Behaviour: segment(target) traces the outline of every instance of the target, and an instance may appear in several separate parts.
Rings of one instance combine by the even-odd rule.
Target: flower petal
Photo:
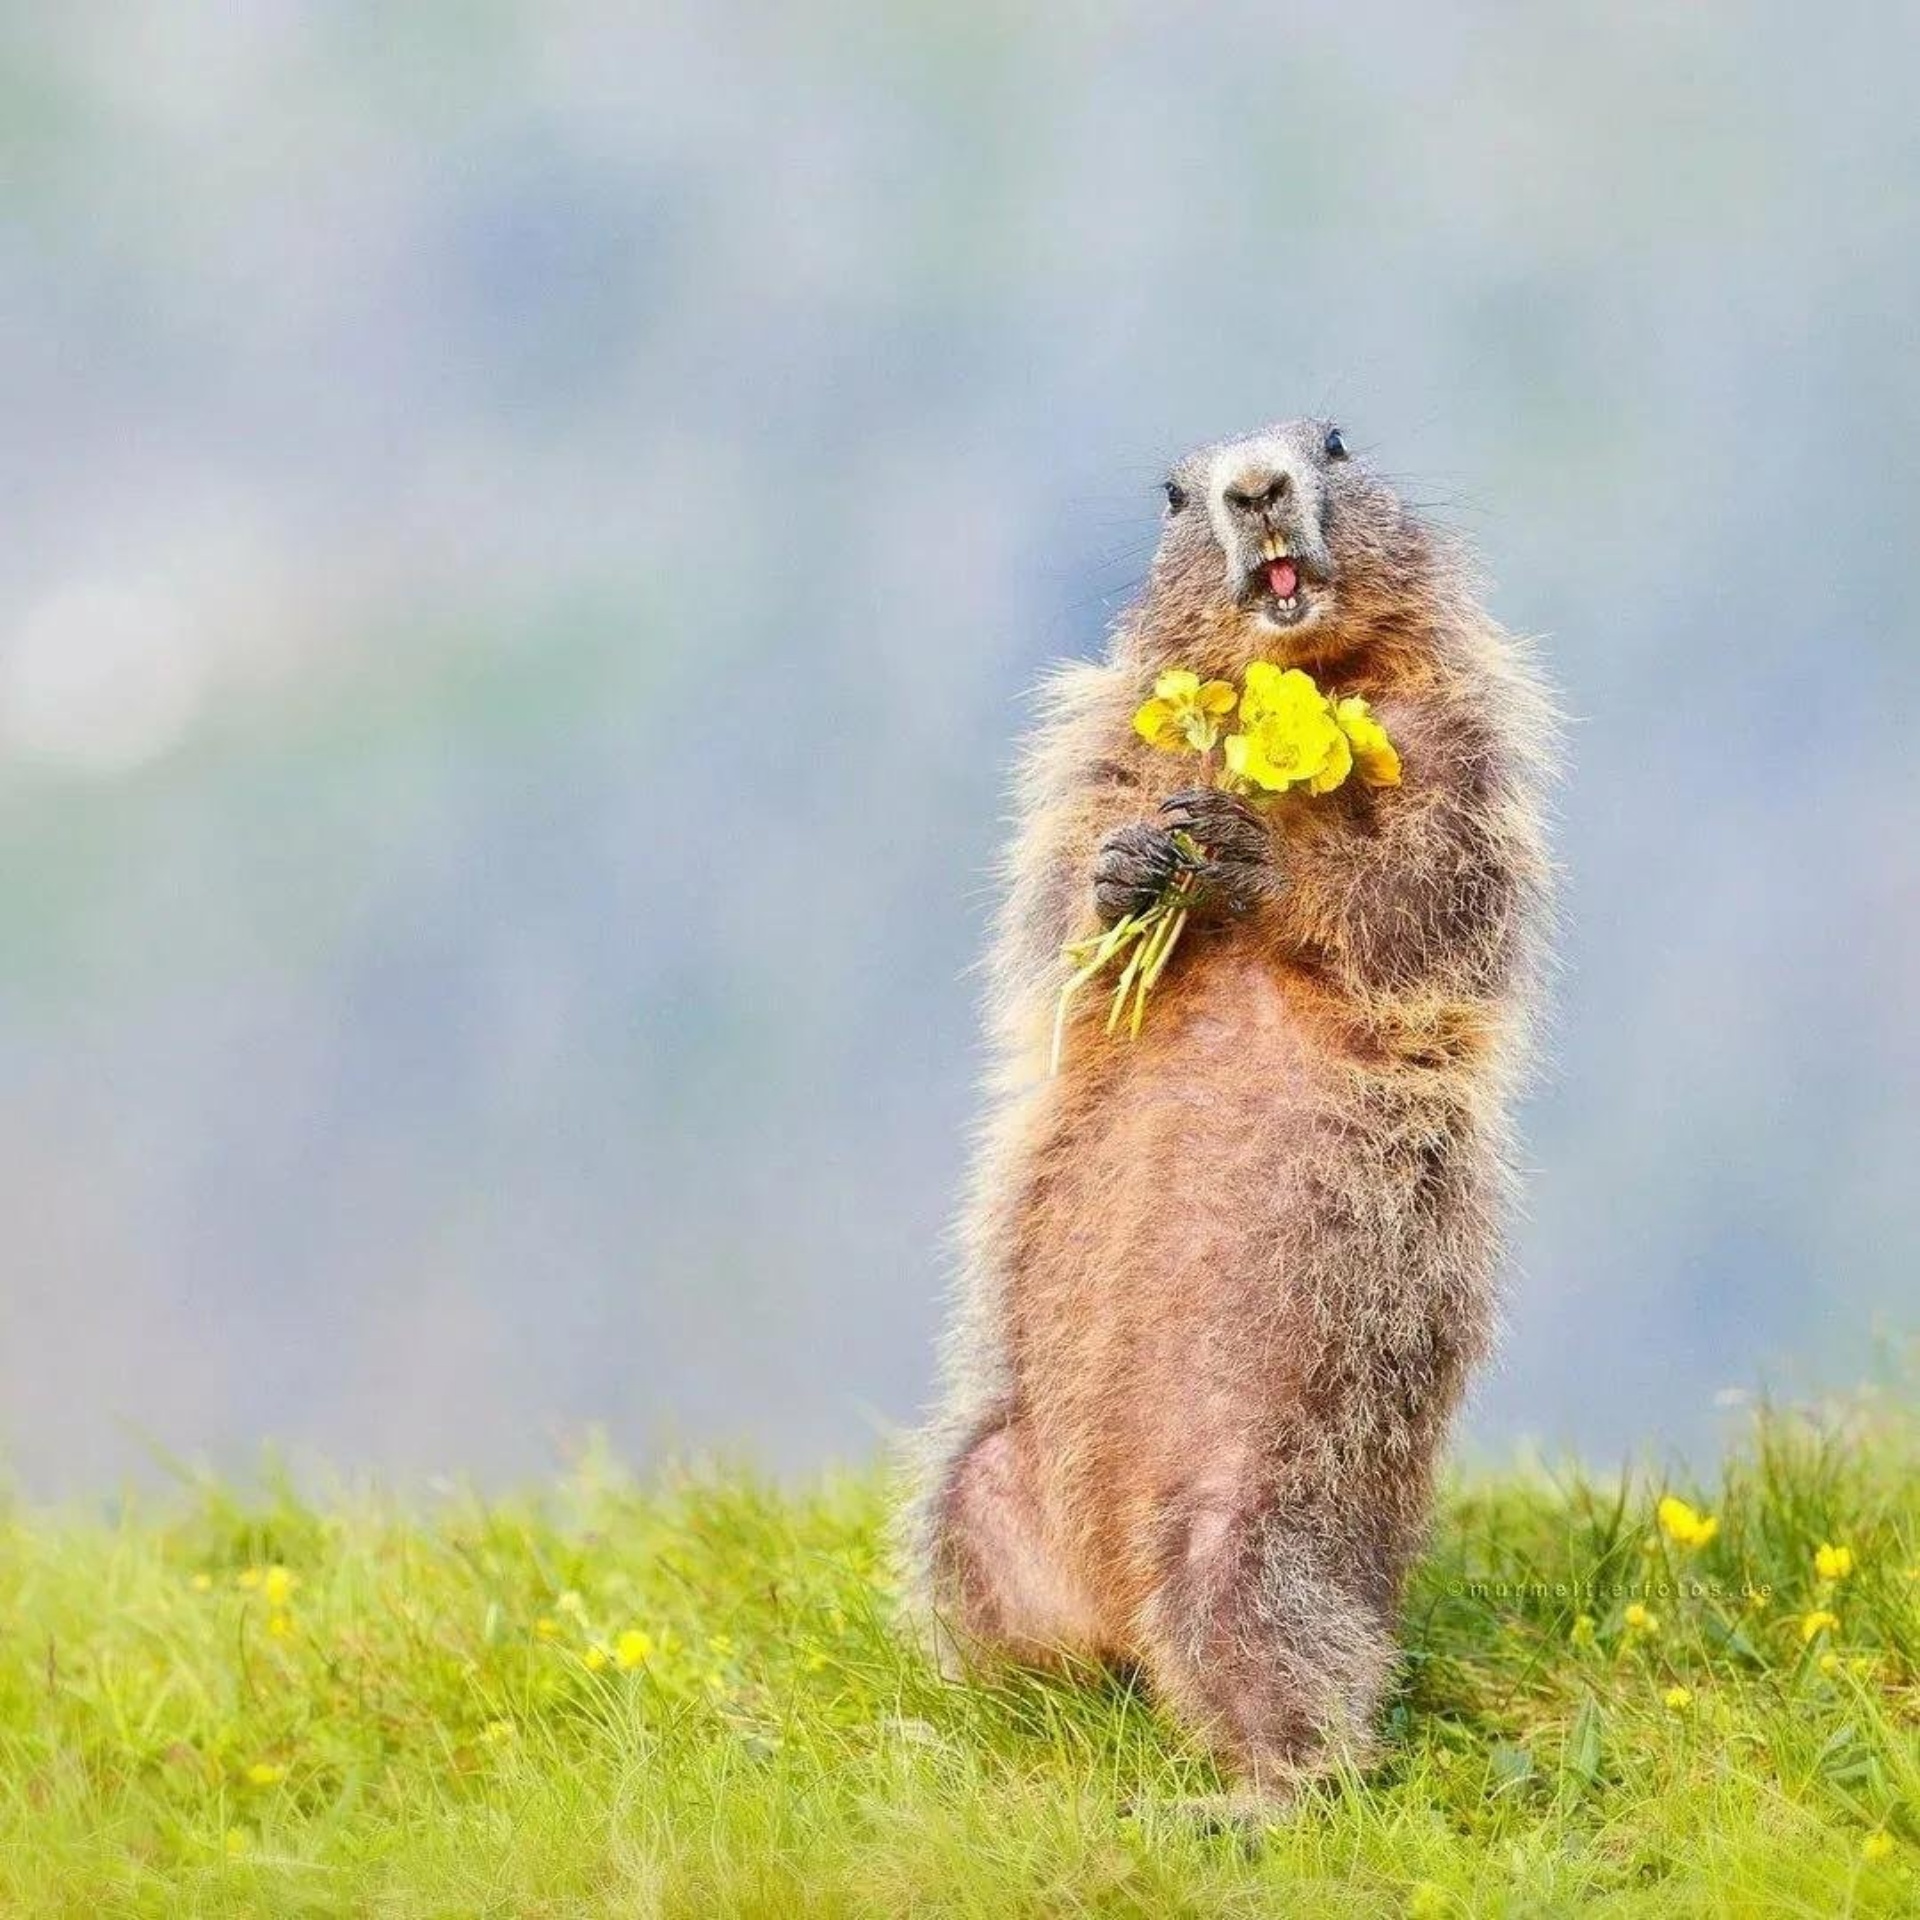
[[[1371,714],[1368,703],[1357,695],[1339,700],[1335,709],[1336,718],[1352,745],[1355,764],[1363,782],[1375,786],[1396,786],[1400,784],[1402,771],[1400,758],[1384,728]]]
[[[1354,754],[1346,735],[1337,728],[1329,728],[1325,755],[1319,770],[1309,778],[1308,785],[1315,794],[1331,792],[1345,781],[1354,766]]]
[[[1207,753],[1215,745],[1219,734],[1218,721],[1195,702],[1186,706],[1180,714],[1179,723],[1183,743],[1198,753]]]
[[[1283,793],[1292,782],[1292,775],[1271,763],[1256,738],[1243,732],[1227,736],[1225,743],[1225,758],[1229,773],[1268,792]]]
[[[1133,716],[1133,725],[1136,732],[1151,745],[1162,747],[1168,743],[1167,737],[1171,732],[1177,744],[1177,717],[1172,703],[1168,699],[1154,698],[1144,703]]]

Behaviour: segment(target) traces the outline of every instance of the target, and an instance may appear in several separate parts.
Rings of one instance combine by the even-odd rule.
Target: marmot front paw
[[[1112,830],[1101,843],[1094,866],[1095,908],[1103,925],[1111,926],[1127,915],[1143,912],[1152,906],[1179,872],[1194,869],[1195,863],[1178,848],[1170,828],[1148,823],[1134,823]]]
[[[1193,787],[1172,795],[1160,805],[1160,814],[1173,831],[1186,835],[1203,850],[1196,872],[1195,905],[1206,911],[1241,913],[1275,890],[1279,883],[1273,838],[1267,822],[1245,799],[1213,787]]]

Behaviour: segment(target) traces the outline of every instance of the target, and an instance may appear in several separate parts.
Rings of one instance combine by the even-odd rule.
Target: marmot
[[[996,1069],[964,1230],[960,1298],[945,1357],[945,1401],[923,1437],[907,1528],[921,1596],[948,1650],[1045,1665],[1064,1656],[1123,1664],[1204,1739],[1245,1801],[1272,1801],[1345,1755],[1363,1756],[1391,1668],[1401,1579],[1424,1538],[1438,1453],[1469,1372],[1490,1346],[1502,1215],[1513,1175],[1509,1111],[1540,968],[1550,875],[1540,816],[1556,721],[1525,648],[1483,614],[1465,563],[1321,420],[1199,449],[1172,469],[1162,536],[1141,598],[1117,622],[1106,660],[1059,671],[1023,761],[987,1002]],[[1329,695],[1364,694],[1400,752],[1401,786],[1287,793],[1260,809],[1205,787],[1134,735],[1129,719],[1165,667],[1237,680],[1254,659],[1304,668]],[[1151,901],[1174,869],[1174,824],[1208,849],[1199,915],[1153,995],[1138,1039],[1105,1036],[1106,994],[1084,992],[1056,1075],[1047,1066],[1062,944]]]

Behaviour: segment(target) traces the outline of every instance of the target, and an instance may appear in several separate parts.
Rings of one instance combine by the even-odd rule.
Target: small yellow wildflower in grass
[[[272,1612],[267,1623],[267,1630],[270,1636],[280,1641],[292,1638],[296,1630],[296,1623],[291,1613],[283,1610]]]
[[[589,1672],[598,1673],[609,1665],[612,1657],[606,1648],[596,1644],[585,1649],[581,1655],[582,1663]]]
[[[1821,1674],[1829,1677],[1839,1672],[1842,1664],[1840,1656],[1832,1651],[1822,1654],[1817,1663],[1818,1669]]]
[[[1592,1616],[1580,1613],[1573,1622],[1568,1637],[1571,1644],[1584,1647],[1594,1645],[1596,1636],[1596,1622]]]
[[[1627,1629],[1634,1633],[1651,1635],[1658,1633],[1660,1624],[1658,1616],[1640,1602],[1632,1602],[1623,1611],[1623,1622]]]
[[[1657,1511],[1659,1524],[1668,1537],[1677,1544],[1689,1548],[1703,1547],[1716,1536],[1719,1524],[1717,1518],[1702,1514],[1688,1503],[1670,1495],[1660,1500]]]
[[[298,1579],[284,1565],[274,1564],[264,1569],[260,1583],[260,1589],[264,1598],[271,1607],[286,1608]]]
[[[1837,1629],[1840,1624],[1838,1616],[1829,1610],[1816,1609],[1803,1616],[1800,1622],[1800,1630],[1803,1643],[1809,1644],[1823,1632]]]
[[[1329,698],[1304,671],[1258,660],[1247,667],[1242,688],[1177,667],[1159,673],[1151,695],[1132,716],[1133,731],[1158,750],[1199,755],[1202,779],[1220,789],[1260,802],[1299,787],[1312,794],[1328,794],[1354,775],[1368,787],[1398,787],[1403,773],[1398,753],[1364,697]],[[1137,1037],[1150,995],[1186,928],[1195,873],[1206,850],[1181,832],[1174,843],[1188,865],[1173,876],[1156,902],[1088,938],[1069,942],[1062,951],[1070,972],[1058,995],[1051,1062],[1058,1071],[1070,1006],[1081,988],[1116,961],[1122,966],[1110,1003],[1106,1031],[1114,1034],[1124,1018]],[[1222,736],[1237,707],[1239,730]]]
[[[1884,1830],[1877,1830],[1865,1836],[1861,1848],[1862,1856],[1868,1863],[1878,1863],[1887,1859],[1896,1851],[1893,1836]]]
[[[1674,1685],[1666,1690],[1662,1698],[1667,1708],[1675,1712],[1686,1712],[1693,1704],[1693,1695],[1689,1689],[1681,1685]]]
[[[229,1857],[238,1857],[246,1853],[251,1848],[251,1836],[245,1828],[233,1828],[226,1831],[224,1838],[224,1849]]]
[[[1153,697],[1141,706],[1133,717],[1134,730],[1149,744],[1166,751],[1207,753],[1219,740],[1222,720],[1232,713],[1239,697],[1231,683],[1219,680],[1203,682],[1193,672],[1175,668],[1157,676]]]
[[[541,1616],[532,1624],[535,1637],[541,1640],[551,1640],[557,1638],[561,1632],[559,1622],[550,1616]]]
[[[245,1778],[249,1784],[258,1787],[269,1787],[280,1783],[286,1777],[286,1768],[267,1762],[255,1762],[246,1769]]]
[[[643,1664],[650,1659],[654,1651],[654,1643],[649,1635],[638,1629],[627,1629],[618,1635],[614,1648],[614,1660],[622,1670],[630,1670]]]
[[[1851,1547],[1822,1542],[1817,1549],[1814,1558],[1815,1572],[1821,1580],[1836,1582],[1846,1579],[1854,1571],[1855,1559]]]

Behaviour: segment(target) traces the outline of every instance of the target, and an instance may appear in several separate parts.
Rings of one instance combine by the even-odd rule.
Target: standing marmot
[[[1325,423],[1301,422],[1193,453],[1173,470],[1163,536],[1142,599],[1119,622],[1107,662],[1067,667],[1053,682],[1024,766],[989,995],[997,1073],[965,1233],[961,1306],[911,1522],[925,1599],[961,1646],[1035,1663],[1063,1653],[1133,1663],[1252,1793],[1272,1797],[1340,1752],[1362,1752],[1392,1662],[1397,1596],[1426,1524],[1437,1455],[1469,1370],[1488,1348],[1510,1149],[1507,1109],[1523,1044],[1548,880],[1538,800],[1554,719],[1521,647],[1485,618],[1462,566]],[[1286,794],[1259,811],[1208,788],[1166,799],[1170,762],[1135,738],[1129,718],[1166,666],[1237,680],[1254,659],[1305,668],[1330,695],[1364,694],[1402,754],[1402,786]],[[1134,1040],[1104,1037],[1105,994],[1083,994],[1058,1076],[1047,1070],[1061,943],[1152,899],[1171,871],[1170,817],[1213,852],[1201,888],[1214,912],[1189,931]]]

